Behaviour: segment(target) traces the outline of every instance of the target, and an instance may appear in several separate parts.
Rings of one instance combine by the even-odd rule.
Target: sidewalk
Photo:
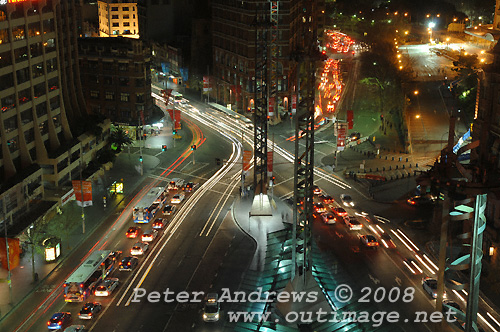
[[[62,231],[59,235],[61,239],[61,255],[57,261],[52,263],[45,263],[43,256],[35,252],[35,271],[38,275],[38,282],[34,283],[31,259],[31,247],[21,260],[19,266],[12,270],[12,302],[11,304],[8,283],[0,283],[0,322],[4,319],[34,292],[51,292],[54,286],[44,287],[44,281],[52,275],[81,243],[92,234],[96,227],[108,218],[130,193],[134,192],[139,185],[144,179],[136,169],[137,159],[123,151],[117,158],[112,169],[93,180],[93,206],[84,208],[86,233],[82,235],[81,208],[77,206],[75,201],[71,201],[61,209],[62,213],[53,217],[53,222],[57,222],[61,219],[73,219],[74,221],[67,232]],[[124,186],[124,194],[117,194],[107,198],[107,208],[103,207],[103,196],[107,196],[106,188],[115,181],[123,180]],[[159,161],[156,157],[144,154],[144,175],[158,165]],[[0,278],[7,278],[7,271],[2,269],[0,273]]]

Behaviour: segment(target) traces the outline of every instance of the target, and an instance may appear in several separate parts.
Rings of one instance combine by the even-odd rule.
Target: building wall
[[[92,113],[100,113],[111,119],[111,122],[135,126],[142,124],[141,111],[142,111],[145,123],[149,123],[152,111],[150,56],[150,49],[140,40],[125,38],[81,38],[79,42],[81,63],[80,67],[84,88],[84,92],[87,103],[88,111]]]
[[[99,29],[100,37],[110,37],[125,36],[131,38],[139,38],[139,23],[137,8],[137,1],[117,0],[107,0],[103,1],[98,1]]]

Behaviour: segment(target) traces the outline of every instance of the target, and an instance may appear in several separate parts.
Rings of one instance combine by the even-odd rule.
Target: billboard
[[[83,186],[83,207],[89,206],[93,206],[92,199],[92,185],[91,181],[87,181],[73,180],[72,183],[76,201],[78,206],[82,206],[82,184]]]
[[[243,169],[244,171],[248,171],[250,168],[250,162],[252,158],[252,151],[248,150],[244,150],[246,151],[243,151]]]
[[[346,138],[347,128],[345,123],[337,123],[337,150],[339,151],[343,151],[345,148],[345,144]]]
[[[9,257],[10,269],[13,269],[19,265],[20,257],[20,246],[18,238],[8,238]],[[0,258],[3,268],[7,270],[8,269],[6,244],[5,238],[0,238]]]

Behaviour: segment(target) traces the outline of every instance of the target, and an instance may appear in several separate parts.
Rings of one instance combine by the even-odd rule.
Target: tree
[[[118,127],[113,131],[112,131],[109,137],[109,141],[117,147],[117,151],[119,152],[121,151],[123,146],[127,146],[132,144],[133,142],[132,138],[127,134],[123,128],[119,127]]]
[[[41,244],[43,240],[46,236],[45,229],[45,216],[42,220],[39,219],[34,222],[28,229],[26,233],[27,239],[28,239],[28,243],[31,247],[32,274],[34,283],[38,280],[37,274],[35,271],[35,259],[34,257],[35,251],[43,254],[43,250],[41,248]]]

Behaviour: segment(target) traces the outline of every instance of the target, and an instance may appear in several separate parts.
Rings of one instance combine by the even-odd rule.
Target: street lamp
[[[435,23],[433,22],[429,22],[428,26],[429,30],[430,38],[430,43],[432,43],[432,30],[435,26]]]

